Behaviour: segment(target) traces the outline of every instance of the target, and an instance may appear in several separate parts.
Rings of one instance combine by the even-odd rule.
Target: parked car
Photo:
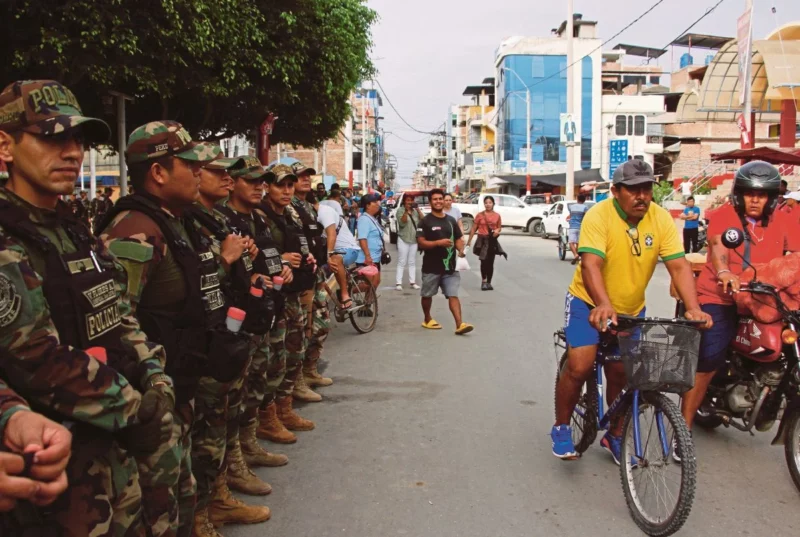
[[[550,205],[559,201],[563,201],[566,197],[562,195],[538,194],[533,194],[531,195],[521,196],[519,199],[527,205]]]
[[[495,211],[500,214],[504,227],[526,230],[532,235],[536,236],[542,233],[542,219],[549,206],[543,205],[526,205],[516,196],[501,194],[482,194],[465,203],[453,204],[462,212],[464,230],[466,234],[470,232],[474,223],[474,217],[480,212],[484,210],[484,200],[487,195],[493,196],[495,202]]]
[[[560,237],[562,229],[567,229],[569,226],[569,206],[576,203],[576,201],[558,201],[550,207],[543,220],[543,230],[542,234],[543,238],[548,239],[552,236]],[[588,207],[594,206],[595,202],[587,200],[584,204]]]
[[[395,207],[390,210],[389,215],[390,244],[396,244],[398,239],[398,226],[396,218],[396,213],[398,209],[404,205],[404,199],[409,196],[413,196],[424,216],[430,213],[430,199],[429,195],[430,191],[408,191],[400,193],[396,203]]]

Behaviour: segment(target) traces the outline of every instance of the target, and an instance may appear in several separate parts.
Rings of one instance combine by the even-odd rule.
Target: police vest
[[[183,273],[187,295],[184,299],[181,311],[177,313],[157,310],[139,305],[137,315],[143,330],[150,339],[163,345],[167,354],[166,373],[173,378],[176,390],[176,398],[180,401],[188,401],[194,396],[199,378],[207,370],[208,346],[207,331],[224,323],[229,301],[223,292],[218,272],[218,266],[211,248],[211,239],[199,232],[191,221],[191,212],[185,215],[183,226],[190,239],[190,244],[176,231],[164,211],[149,198],[135,193],[120,199],[106,215],[100,229],[104,229],[120,212],[135,211],[143,213],[157,224],[173,257]]]
[[[259,213],[252,212],[249,218],[227,206],[218,206],[217,210],[225,217],[228,228],[233,232],[252,238],[260,252],[254,261],[254,271],[270,277],[279,276],[282,271],[282,260],[278,245],[271,235],[267,224]],[[250,223],[254,224],[251,229]],[[255,233],[251,232],[254,227]]]
[[[98,240],[92,236],[86,226],[75,217],[66,205],[59,203],[56,210],[58,222],[76,248],[76,253],[64,254],[45,235],[41,234],[23,209],[6,200],[0,200],[0,224],[7,233],[20,239],[38,250],[44,259],[46,276],[43,283],[43,292],[61,343],[80,349],[95,347],[106,347],[110,365],[127,354],[121,343],[122,321],[119,296],[114,279],[115,264],[112,258],[105,253]]]
[[[312,214],[301,201],[295,201],[292,205],[298,213],[303,224],[303,231],[308,241],[310,250],[318,263],[323,264],[327,258],[327,239],[322,226],[316,219],[316,215]]]
[[[307,256],[311,253],[308,240],[301,227],[295,225],[288,214],[278,215],[266,202],[259,206],[264,210],[267,216],[278,228],[283,236],[284,251],[288,253],[299,253],[303,257],[300,268],[293,269],[293,282],[284,288],[290,293],[297,293],[313,289],[316,284],[316,277],[311,266],[306,261]]]

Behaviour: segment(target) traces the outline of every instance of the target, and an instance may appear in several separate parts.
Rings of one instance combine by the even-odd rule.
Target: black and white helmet
[[[780,173],[776,167],[766,161],[751,161],[740,167],[737,171],[734,180],[732,201],[734,208],[738,211],[744,210],[743,192],[748,191],[762,191],[768,194],[769,200],[763,217],[767,218],[777,207],[781,184],[781,178]]]

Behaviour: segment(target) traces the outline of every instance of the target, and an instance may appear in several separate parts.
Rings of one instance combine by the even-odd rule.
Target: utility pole
[[[526,144],[527,148],[526,169],[526,195],[531,196],[531,178],[530,174],[531,170],[531,152],[532,154],[531,145],[531,101],[530,88],[526,86],[526,107],[527,111],[526,132]]]
[[[739,43],[739,52],[744,51],[746,58],[740,60],[743,64],[742,84],[744,84],[743,91],[743,116],[748,142],[746,148],[755,148],[755,126],[754,115],[752,111],[752,100],[751,93],[752,79],[751,75],[752,69],[752,30],[753,0],[745,0],[745,15],[747,18],[747,36],[746,40],[747,46],[743,48]]]
[[[362,87],[361,90],[362,95],[361,100],[362,131],[362,194],[367,192],[367,132],[366,111],[366,88]]]
[[[112,91],[108,93],[117,98],[117,119],[118,139],[119,161],[120,191],[120,197],[127,195],[127,164],[125,158],[126,142],[127,138],[126,131],[125,100],[133,101],[133,97],[127,95],[120,92]]]
[[[567,76],[566,80],[567,86],[567,115],[570,119],[574,111],[574,70],[572,64],[574,60],[574,0],[567,0],[568,8],[566,33],[567,31]],[[574,182],[574,143],[567,142],[566,147],[566,190],[565,194],[568,201],[574,199],[574,191],[575,187]]]

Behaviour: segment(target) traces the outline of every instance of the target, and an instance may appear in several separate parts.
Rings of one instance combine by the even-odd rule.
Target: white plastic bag
[[[457,271],[468,271],[470,270],[470,266],[468,262],[466,255],[465,257],[457,257],[455,269]]]

